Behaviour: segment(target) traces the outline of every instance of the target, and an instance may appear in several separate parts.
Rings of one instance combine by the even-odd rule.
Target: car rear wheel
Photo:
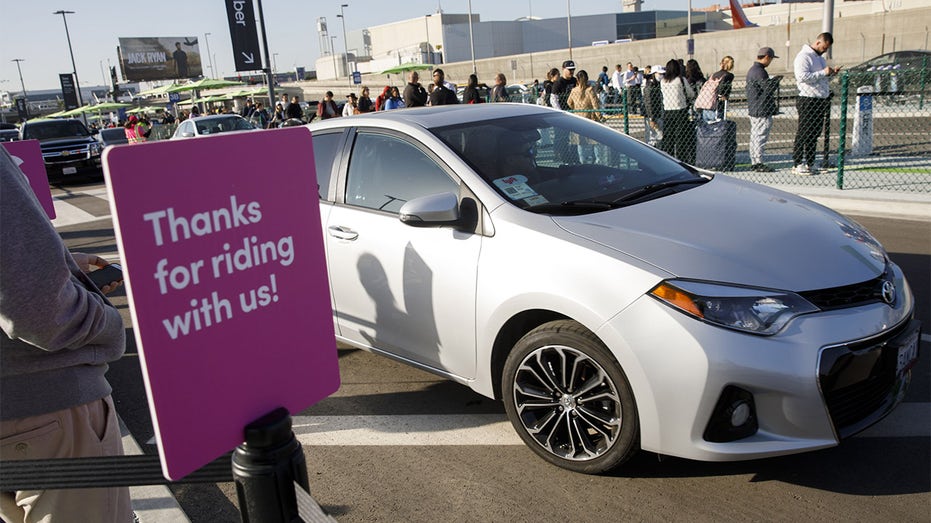
[[[520,339],[508,357],[503,373],[502,394],[508,416],[519,435],[532,450],[551,463],[576,472],[594,474],[611,470],[629,459],[639,449],[639,426],[634,398],[626,376],[610,352],[595,335],[575,321],[561,320],[541,325]]]

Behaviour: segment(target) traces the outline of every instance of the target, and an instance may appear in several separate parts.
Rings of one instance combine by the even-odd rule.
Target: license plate
[[[74,174],[78,171],[76,167],[64,167],[62,171],[64,175],[70,174]]]
[[[906,340],[898,349],[897,366],[897,375],[901,374],[911,368],[917,360],[918,352],[918,347],[919,333],[916,332]]]

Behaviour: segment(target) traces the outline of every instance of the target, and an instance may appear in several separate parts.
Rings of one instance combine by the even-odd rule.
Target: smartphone
[[[115,281],[123,282],[123,275],[121,266],[117,264],[111,264],[101,268],[90,272],[88,275],[95,285],[99,288],[101,288]]]

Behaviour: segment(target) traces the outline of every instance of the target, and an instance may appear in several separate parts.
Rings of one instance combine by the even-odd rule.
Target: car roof
[[[386,126],[392,123],[409,125],[429,129],[493,119],[516,117],[535,114],[563,113],[554,109],[533,104],[511,103],[495,103],[493,104],[465,104],[398,109],[316,121],[308,125],[312,130],[370,124],[376,126]]]
[[[211,120],[218,119],[239,118],[243,118],[240,115],[232,113],[229,114],[220,114],[199,116],[195,117],[195,121]]]

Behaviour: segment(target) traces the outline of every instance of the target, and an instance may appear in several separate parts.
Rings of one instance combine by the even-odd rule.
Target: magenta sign
[[[41,152],[41,148],[38,140],[27,140],[23,141],[2,142],[14,161],[25,174],[33,191],[50,220],[54,219],[56,215],[52,199],[44,162]]]
[[[130,306],[164,473],[168,479],[179,479],[242,443],[244,426],[280,406],[295,414],[336,391],[340,383],[319,210],[311,135],[305,127],[241,133],[202,138],[112,147],[104,152],[104,166]]]

